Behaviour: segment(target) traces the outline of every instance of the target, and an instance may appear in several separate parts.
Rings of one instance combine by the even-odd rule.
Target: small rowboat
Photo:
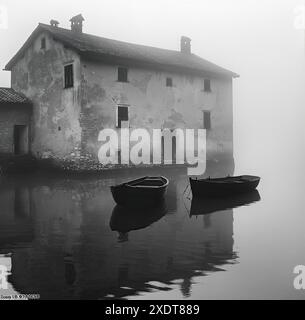
[[[114,199],[117,204],[121,206],[132,207],[154,207],[159,205],[163,200],[169,184],[169,180],[164,177],[144,177],[139,179],[111,187],[111,191]]]
[[[252,176],[240,176],[236,177],[231,177],[212,179],[211,178],[205,179],[201,179],[195,180],[197,179],[190,178],[190,183],[193,195],[195,197],[217,196],[230,195],[248,192],[255,190],[259,184],[260,181],[260,177]]]

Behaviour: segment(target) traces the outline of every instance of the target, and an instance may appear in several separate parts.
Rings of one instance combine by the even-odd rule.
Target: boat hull
[[[161,177],[162,185],[158,186],[146,186],[145,183],[142,186],[132,185],[132,183],[128,183],[117,186],[111,187],[111,190],[113,198],[118,205],[125,207],[136,208],[140,208],[147,207],[152,208],[157,206],[164,201],[165,196],[169,182],[165,177]]]
[[[241,176],[239,177],[229,177],[221,179],[206,179],[196,180],[191,178],[190,183],[192,191],[193,197],[203,197],[210,196],[214,197],[230,195],[245,193],[250,192],[256,189],[260,182],[260,178],[253,176]]]

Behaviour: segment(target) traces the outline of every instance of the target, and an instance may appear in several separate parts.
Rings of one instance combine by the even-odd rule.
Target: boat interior
[[[159,187],[163,186],[166,182],[165,180],[159,177],[147,177],[142,179],[141,179],[133,181],[133,182],[128,183],[129,186],[141,186],[146,187],[144,186],[153,187]]]

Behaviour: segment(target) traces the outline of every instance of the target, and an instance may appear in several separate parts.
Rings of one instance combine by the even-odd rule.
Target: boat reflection
[[[259,192],[256,190],[249,193],[227,196],[228,197],[196,198],[194,197],[192,201],[190,214],[191,216],[206,215],[219,211],[222,211],[252,204],[261,200]]]
[[[120,242],[125,242],[129,240],[128,235],[129,232],[132,231],[144,229],[163,218],[167,214],[168,210],[164,200],[161,204],[154,208],[150,209],[136,209],[128,208],[117,205],[113,210],[112,215],[110,221],[110,227],[112,231],[117,231],[119,235],[117,240]]]

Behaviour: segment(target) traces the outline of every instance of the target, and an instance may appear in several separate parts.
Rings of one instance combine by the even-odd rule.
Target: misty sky
[[[0,6],[8,8],[8,29],[0,31],[0,66],[1,70],[24,42],[40,21],[48,24],[51,18],[61,21],[59,26],[69,28],[69,18],[81,12],[85,18],[84,32],[98,35],[109,38],[164,48],[179,50],[180,36],[185,35],[192,38],[192,51],[202,57],[240,74],[241,78],[234,81],[235,146],[238,151],[238,161],[252,157],[259,153],[263,156],[255,158],[258,162],[273,161],[272,154],[290,156],[300,160],[304,155],[305,140],[303,134],[305,118],[305,101],[304,97],[305,73],[304,30],[296,29],[294,25],[297,14],[294,10],[305,4],[304,0],[107,0],[67,1],[59,0],[45,1],[29,0],[25,1],[9,0],[0,0]],[[0,86],[10,86],[10,77],[8,72],[0,71]]]

